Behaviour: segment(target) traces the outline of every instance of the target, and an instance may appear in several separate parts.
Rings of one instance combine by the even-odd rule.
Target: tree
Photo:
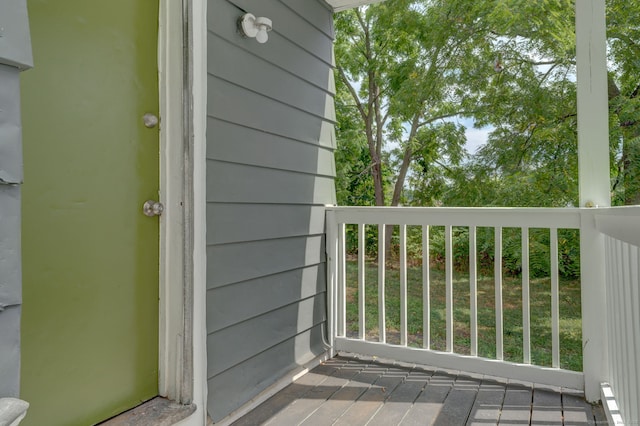
[[[366,138],[376,205],[396,205],[400,202],[421,205],[436,205],[446,200],[445,189],[452,182],[468,180],[470,168],[462,167],[466,162],[464,127],[452,119],[471,116],[479,126],[489,125],[496,128],[492,135],[495,145],[486,149],[476,168],[493,166],[495,174],[525,175],[545,162],[539,155],[547,154],[541,144],[553,144],[562,147],[549,154],[556,158],[566,158],[568,154],[575,155],[575,135],[571,130],[571,121],[575,122],[575,85],[567,78],[574,70],[573,6],[571,0],[509,1],[483,0],[472,2],[460,0],[389,1],[338,15],[336,49],[337,75],[353,103],[338,105],[338,109],[351,107],[359,113],[362,132]],[[506,146],[505,141],[520,147],[519,152]],[[547,179],[546,185],[556,188],[555,183]],[[468,205],[459,196],[457,202]],[[561,170],[577,169],[572,165]],[[566,126],[555,126],[562,121]]]
[[[458,71],[473,58],[480,58],[476,51],[483,40],[478,24],[470,21],[469,2],[390,0],[383,3],[339,14],[336,19],[337,38],[335,47],[338,78],[342,87],[350,96],[350,102],[341,102],[346,98],[338,93],[338,110],[357,110],[368,153],[368,166],[374,189],[375,204],[397,206],[401,201],[406,179],[414,159],[421,158],[423,168],[438,163],[443,166],[459,163],[464,156],[462,127],[444,119],[471,114],[472,105],[467,98]],[[352,140],[345,142],[346,134],[339,132],[339,140],[350,145]],[[482,60],[478,65],[490,69],[490,61]]]
[[[640,204],[640,64],[637,59],[640,55],[640,8],[636,3],[619,0],[607,0],[607,31],[609,42],[609,88],[610,138],[612,149],[613,200],[615,204]]]
[[[479,125],[489,125],[495,128],[485,146],[453,181],[452,190],[447,192],[444,202],[450,205],[575,206],[578,202],[577,144],[576,123],[576,91],[574,61],[573,2],[557,2],[556,8],[547,9],[544,26],[537,22],[535,10],[525,16],[532,21],[516,25],[518,37],[507,44],[517,42],[522,46],[510,50],[500,77],[501,82],[477,95],[486,98],[485,105],[493,105],[492,109],[480,109],[475,116]],[[612,192],[614,204],[640,204],[640,64],[637,60],[640,50],[640,8],[622,0],[607,0],[609,48],[609,98]],[[545,31],[533,30],[544,27]]]
[[[338,15],[336,51],[337,73],[339,83],[338,109],[351,109],[354,127],[362,130],[359,138],[348,137],[351,143],[360,147],[359,179],[366,178],[376,205],[477,205],[556,206],[578,205],[575,60],[574,0],[479,0],[472,2],[461,0],[388,0],[387,2]],[[640,61],[640,7],[623,0],[607,0],[609,47],[609,82],[612,188],[615,204],[640,204]],[[463,150],[464,130],[453,118],[472,118],[476,126],[492,128],[488,141],[478,153],[469,159]],[[345,143],[345,134],[338,131],[339,143]]]

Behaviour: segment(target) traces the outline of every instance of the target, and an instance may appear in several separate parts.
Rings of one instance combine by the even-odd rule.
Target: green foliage
[[[546,229],[534,229],[529,229],[529,277],[533,279],[550,277],[551,273],[550,231]],[[560,276],[566,279],[580,279],[580,265],[579,234],[578,230],[560,229],[558,233],[558,268]],[[502,228],[502,270],[504,275],[510,277],[520,276],[522,272],[522,237],[520,228]],[[478,272],[481,276],[490,276],[494,273],[495,261],[495,228],[481,227],[476,229],[476,260]],[[469,273],[469,227],[452,227],[452,249],[454,270],[461,273]],[[429,263],[435,270],[445,270],[445,227],[432,225],[429,229]],[[424,260],[423,251],[422,228],[418,226],[407,226],[407,257],[409,265],[420,264]],[[377,260],[378,250],[378,228],[374,225],[366,225],[365,230],[365,255],[370,260]],[[357,255],[358,241],[358,231],[356,225],[346,225],[346,243],[347,253],[352,256]],[[390,267],[396,267],[399,255],[399,230],[396,225],[391,236],[390,255],[387,260]]]
[[[640,204],[640,62],[638,58],[640,54],[640,7],[623,0],[606,0],[608,21],[607,31],[609,43],[609,102],[612,175],[613,203],[618,205],[629,204]]]
[[[336,189],[337,201],[339,205],[357,205],[368,206],[375,205],[375,198],[373,194],[373,183],[369,169],[370,162],[366,145],[366,140],[362,128],[361,118],[355,108],[349,105],[348,95],[342,86],[342,82],[338,81],[335,101],[337,122],[336,127],[336,132],[339,142],[335,151],[336,173]]]
[[[578,178],[575,43],[575,0],[390,0],[336,15],[336,101],[338,120],[337,182],[339,203],[349,205],[566,207],[578,205]],[[640,203],[640,6],[627,0],[606,0],[608,42],[611,190],[613,205]],[[563,277],[579,277],[579,237],[575,231],[559,230],[559,269]],[[549,269],[549,233],[532,229],[530,243],[530,268],[533,277],[544,276]],[[503,263],[506,274],[517,275],[521,269],[519,230],[504,229]],[[458,123],[458,119],[471,119],[478,129],[490,129],[488,141],[473,156],[465,152],[465,128]],[[488,272],[493,266],[493,230],[478,230],[479,266]],[[454,250],[456,269],[463,270],[468,262],[468,236],[463,228],[456,228]],[[443,231],[432,227],[432,261],[440,267],[444,248]],[[421,232],[409,229],[408,251],[421,257]],[[377,245],[377,229],[367,229],[368,248]],[[397,239],[397,230],[390,239],[392,256]]]
[[[413,164],[418,160],[418,170],[433,176],[434,187],[441,187],[444,178],[437,172],[459,164],[465,159],[463,129],[444,120],[459,115],[469,115],[467,109],[475,106],[460,81],[460,68],[470,66],[490,70],[487,59],[475,53],[479,45],[486,45],[487,41],[476,31],[477,23],[472,22],[469,3],[460,1],[422,1],[390,0],[385,2],[338,14],[336,18],[336,74],[338,97],[338,117],[358,112],[362,138],[353,138],[339,128],[338,141],[347,140],[347,144],[358,144],[370,163],[364,169],[373,179],[376,205],[396,205],[403,201],[406,175],[413,176]],[[432,188],[427,182],[422,188],[428,190]],[[443,168],[432,168],[437,163]]]

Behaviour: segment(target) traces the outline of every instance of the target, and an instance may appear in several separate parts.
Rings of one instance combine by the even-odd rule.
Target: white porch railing
[[[584,389],[587,382],[589,400],[595,400],[593,387],[608,380],[617,400],[618,413],[629,423],[639,420],[638,403],[640,399],[640,304],[639,286],[640,208],[554,209],[532,208],[421,208],[327,207],[328,297],[328,327],[332,350],[359,353],[438,367],[576,389]],[[558,229],[579,229],[582,241],[582,294],[583,316],[588,316],[582,321],[584,372],[560,369],[560,337],[558,251]],[[531,303],[529,291],[529,229],[548,228],[550,236],[551,325],[552,359],[550,367],[531,364]],[[520,228],[522,237],[522,363],[503,361],[504,330],[502,286],[502,232],[503,228]],[[496,332],[495,359],[478,357],[477,250],[475,241],[476,228],[494,228],[495,328]],[[469,241],[469,298],[470,347],[467,355],[455,353],[453,317],[453,249],[452,228],[468,227]],[[445,243],[446,328],[445,351],[437,351],[430,347],[430,311],[432,302],[429,298],[429,229],[434,226],[444,227]],[[407,226],[422,226],[423,280],[423,347],[409,347],[407,325],[407,258],[406,254]],[[399,345],[387,342],[385,321],[385,225],[399,226],[400,328]],[[377,342],[367,337],[365,319],[365,225],[378,226],[378,325]],[[358,230],[357,319],[357,334],[347,332],[347,299],[345,229],[353,224]],[[604,271],[605,260],[591,247],[602,242],[602,234],[606,235],[607,278],[606,287],[607,300],[601,300],[605,284],[594,271]],[[599,341],[606,342],[608,350],[603,348]]]
[[[580,229],[580,209],[454,208],[369,208],[349,207],[327,209],[327,239],[331,280],[334,284],[330,296],[332,311],[329,316],[329,329],[334,330],[333,345],[335,349],[431,365],[439,367],[577,389],[584,389],[583,373],[560,369],[559,324],[558,229]],[[531,355],[528,233],[531,228],[550,229],[551,273],[551,286],[552,368],[531,365]],[[503,361],[504,335],[503,302],[502,228],[520,228],[522,233],[522,291],[523,363]],[[495,360],[477,356],[478,332],[476,227],[494,227],[495,237],[494,271],[495,283]],[[468,227],[470,252],[469,258],[470,312],[470,355],[454,354],[453,305],[453,248],[452,227]],[[430,348],[430,319],[431,304],[429,298],[429,229],[433,226],[445,226],[446,351],[435,351]],[[423,347],[419,348],[407,346],[407,287],[406,226],[421,226],[423,233]],[[387,343],[385,320],[385,225],[398,225],[400,230],[400,346]],[[365,337],[364,292],[364,225],[378,225],[378,298],[378,342],[369,341]],[[346,276],[345,227],[348,223],[358,225],[358,338],[348,338],[346,331]]]
[[[596,228],[605,235],[607,275],[607,313],[608,359],[606,372],[610,387],[603,387],[602,401],[611,417],[609,421],[615,424],[638,424],[640,417],[640,255],[640,207],[628,207],[610,208],[598,213],[595,217]]]

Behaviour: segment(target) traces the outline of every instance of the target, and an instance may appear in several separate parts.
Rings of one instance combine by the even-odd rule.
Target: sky
[[[465,146],[466,149],[469,154],[474,154],[480,146],[481,147],[487,140],[488,135],[493,129],[489,127],[478,129],[468,127],[465,133],[467,138],[467,142]]]
[[[474,121],[470,118],[455,118],[451,120],[466,127],[465,133],[467,141],[465,145],[467,152],[471,155],[475,154],[478,148],[485,144],[489,134],[494,128],[489,126],[478,129],[474,128]]]

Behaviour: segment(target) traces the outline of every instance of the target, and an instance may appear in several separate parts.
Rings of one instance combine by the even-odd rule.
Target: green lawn
[[[580,284],[578,280],[560,280],[560,360],[562,368],[582,372]],[[531,348],[532,364],[551,367],[551,294],[550,279],[532,279],[530,283],[531,319]],[[523,362],[522,343],[522,291],[520,278],[505,277],[503,285],[504,359],[508,361]],[[478,356],[495,358],[495,290],[493,276],[478,277]],[[461,354],[470,354],[470,307],[468,274],[454,272],[454,352]],[[431,349],[445,350],[445,281],[444,272],[432,268],[430,272],[431,324]],[[408,268],[408,324],[409,346],[422,347],[423,341],[422,322],[422,271],[420,266]],[[399,344],[400,312],[399,270],[387,266],[385,282],[386,330],[388,343]],[[365,276],[366,312],[366,340],[378,341],[378,301],[377,264],[367,263]],[[347,261],[347,332],[350,337],[358,336],[357,288],[357,261]]]

